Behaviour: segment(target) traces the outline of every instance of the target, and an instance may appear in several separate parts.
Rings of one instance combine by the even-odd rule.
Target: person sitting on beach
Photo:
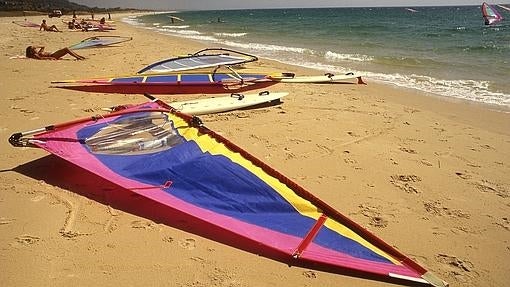
[[[60,32],[56,26],[54,26],[56,25],[48,26],[45,19],[43,19],[41,24],[40,27],[40,31],[44,29],[44,31],[49,31]]]
[[[26,49],[26,57],[29,58],[43,60],[56,60],[60,59],[64,56],[69,54],[78,60],[82,60],[86,58],[84,57],[79,55],[74,52],[68,48],[64,48],[52,53],[50,52],[45,52],[44,50],[45,46],[28,46]]]
[[[105,17],[102,17],[99,22],[101,24],[105,24],[106,22],[106,21]]]

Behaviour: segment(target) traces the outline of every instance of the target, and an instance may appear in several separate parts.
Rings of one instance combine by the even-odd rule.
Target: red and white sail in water
[[[482,5],[482,14],[485,21],[485,25],[491,25],[499,22],[504,19],[502,15],[493,7],[485,2]]]

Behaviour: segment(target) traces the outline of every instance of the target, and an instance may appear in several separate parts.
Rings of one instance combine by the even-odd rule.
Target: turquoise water
[[[365,74],[366,78],[429,92],[439,95],[510,107],[510,12],[500,11],[507,19],[494,26],[484,26],[479,5],[457,7],[423,7],[413,8],[419,12],[411,12],[403,8],[337,8],[203,11],[190,11],[175,13],[163,13],[125,19],[128,23],[155,30],[165,34],[198,40],[210,47],[225,46],[283,62],[335,73],[354,71]],[[170,14],[184,19],[186,21],[171,23]]]

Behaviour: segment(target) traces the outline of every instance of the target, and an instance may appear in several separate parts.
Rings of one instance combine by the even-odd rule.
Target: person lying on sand
[[[78,60],[82,60],[86,58],[84,57],[79,55],[74,52],[68,48],[64,48],[52,53],[50,52],[45,52],[44,50],[45,46],[28,46],[26,49],[26,57],[29,58],[43,60],[57,60],[68,54],[72,56]]]
[[[49,31],[60,32],[60,30],[58,30],[58,29],[55,25],[49,26],[48,26],[45,19],[43,19],[41,24],[40,27],[40,31],[44,29],[44,31]]]

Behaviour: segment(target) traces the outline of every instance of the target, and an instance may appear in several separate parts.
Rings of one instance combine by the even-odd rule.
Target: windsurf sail
[[[208,48],[186,56],[168,59],[156,62],[144,68],[137,72],[139,74],[162,73],[182,71],[222,66],[227,66],[238,65],[256,61],[259,59],[256,56],[241,52],[228,49],[218,48]]]
[[[218,94],[230,92],[243,92],[255,89],[265,88],[278,83],[267,78],[265,74],[212,73],[214,74],[183,74],[139,75],[114,78],[92,79],[61,81],[53,81],[52,84],[59,84],[54,87],[88,92],[111,93],[134,94],[145,94],[143,93],[158,94]]]
[[[482,14],[484,19],[485,25],[491,25],[499,22],[503,20],[504,19],[498,11],[493,7],[485,2],[483,2],[482,7]]]
[[[447,286],[444,282],[425,269],[288,178],[222,136],[206,127],[199,118],[180,113],[159,100],[155,99],[148,103],[112,113],[49,126],[31,131],[13,134],[8,141],[15,146],[33,146],[41,148],[128,191],[159,203],[171,217],[177,216],[195,224],[198,230],[206,230],[213,239],[291,265],[403,284],[422,284],[432,286]]]
[[[132,37],[114,36],[93,36],[95,37],[90,37],[85,39],[78,43],[68,47],[70,48],[68,49],[72,49],[74,50],[78,49],[93,48],[104,47],[129,41],[132,40]]]

